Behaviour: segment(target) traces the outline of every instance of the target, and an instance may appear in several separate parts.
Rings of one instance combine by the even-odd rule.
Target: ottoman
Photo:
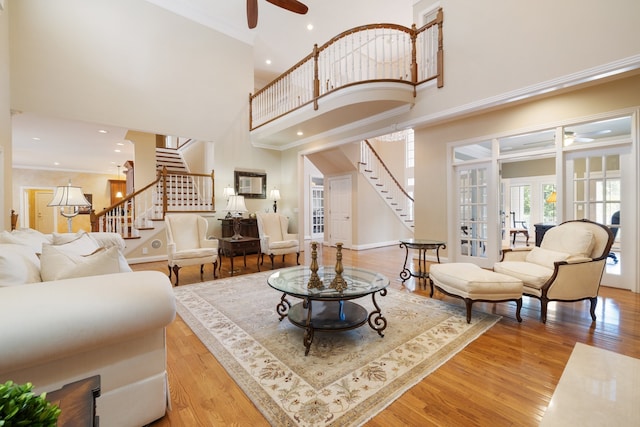
[[[506,275],[483,269],[472,263],[450,263],[448,264],[431,264],[429,274],[431,290],[430,294],[433,298],[434,286],[445,294],[465,300],[467,323],[470,323],[472,304],[476,302],[495,302],[516,301],[516,316],[518,323],[522,321],[521,315],[523,282],[519,279]]]

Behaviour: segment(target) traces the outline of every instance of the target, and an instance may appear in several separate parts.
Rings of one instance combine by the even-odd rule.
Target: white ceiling
[[[291,13],[262,0],[258,1],[259,16],[257,28],[248,30],[246,18],[246,0],[146,0],[149,2],[254,46],[254,56],[256,89],[262,86],[292,66],[312,51],[314,44],[322,45],[334,36],[346,30],[360,25],[385,22],[410,26],[412,22],[412,7],[416,0],[302,0],[310,8],[306,16]],[[127,129],[56,119],[26,112],[14,114],[12,119],[13,159],[14,167],[81,171],[112,174],[117,171],[116,165],[121,165],[127,160],[133,160],[133,145],[127,142],[122,145]],[[313,30],[307,30],[307,24],[313,24]],[[97,133],[101,129],[108,130],[106,134]],[[267,59],[271,59],[271,65],[265,64]]]

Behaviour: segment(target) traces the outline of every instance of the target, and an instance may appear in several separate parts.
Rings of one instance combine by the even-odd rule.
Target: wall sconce
[[[277,201],[281,199],[279,190],[274,188],[274,189],[270,191],[270,199],[272,199],[274,201],[273,208],[274,213],[277,212]]]
[[[239,234],[240,225],[240,221],[239,221],[242,217],[242,213],[247,211],[244,200],[244,196],[233,195],[229,197],[227,206],[225,210],[229,212],[229,214],[236,214],[232,216],[233,220],[233,224],[234,234],[231,239],[234,240],[239,240],[244,237]]]
[[[72,218],[79,214],[79,207],[90,207],[91,203],[86,199],[82,191],[81,187],[71,186],[71,182],[70,180],[67,186],[59,186],[57,187],[52,200],[47,206],[56,207],[60,207],[60,214],[67,219],[68,225],[68,232],[72,233]],[[65,208],[73,208],[69,211],[65,211]]]

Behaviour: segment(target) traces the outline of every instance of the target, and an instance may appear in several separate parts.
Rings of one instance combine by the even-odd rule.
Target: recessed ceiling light
[[[117,145],[120,146],[124,146],[124,143],[122,142],[118,142]]]
[[[108,131],[101,129],[99,130],[98,131],[98,132],[104,134],[108,133]]]
[[[120,149],[116,149],[114,150],[116,153],[120,153],[122,151]]]
[[[264,62],[268,65],[271,65],[272,61],[269,59],[268,59]]]
[[[308,23],[306,28],[310,31],[313,30],[314,27],[312,23]]]
[[[56,166],[61,164],[58,162],[54,162],[54,166],[55,164]]]
[[[32,140],[36,141],[40,141],[41,139],[38,137],[32,137]]]
[[[302,136],[303,134],[303,132],[302,131],[298,131],[297,134],[298,136]]]

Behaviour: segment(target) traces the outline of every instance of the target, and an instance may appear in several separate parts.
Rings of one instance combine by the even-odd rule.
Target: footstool
[[[516,301],[516,317],[519,322],[523,321],[520,314],[522,303],[523,282],[517,278],[483,269],[472,263],[449,263],[447,264],[431,264],[429,274],[431,290],[430,294],[433,298],[434,286],[444,294],[463,299],[466,306],[466,321],[470,324],[472,304],[476,302],[497,302]]]

